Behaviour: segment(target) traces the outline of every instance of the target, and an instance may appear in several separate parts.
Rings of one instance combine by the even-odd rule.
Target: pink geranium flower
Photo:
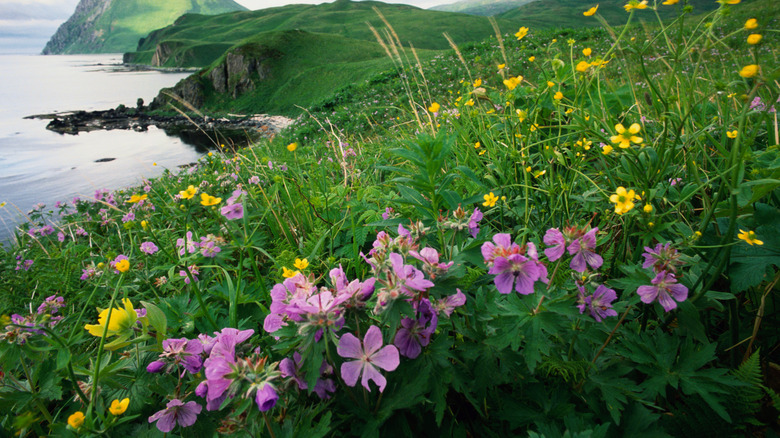
[[[372,325],[367,331],[362,343],[358,338],[348,332],[341,337],[337,350],[338,354],[343,357],[357,359],[353,361],[344,362],[341,367],[341,375],[348,386],[355,386],[362,373],[362,385],[370,391],[369,383],[371,379],[379,388],[379,392],[383,391],[386,385],[386,379],[377,368],[387,371],[394,371],[400,363],[399,351],[395,346],[389,345],[382,347],[383,341],[380,329]]]

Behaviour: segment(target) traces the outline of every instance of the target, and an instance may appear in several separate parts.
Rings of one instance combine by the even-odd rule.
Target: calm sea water
[[[99,110],[113,108],[121,104],[134,108],[139,97],[149,103],[161,88],[171,86],[188,74],[184,73],[165,73],[153,71],[132,71],[121,66],[121,55],[76,55],[66,56],[0,55],[0,203],[6,202],[5,207],[0,208],[0,242],[9,240],[14,227],[25,219],[20,212],[27,213],[36,203],[43,203],[50,207],[57,201],[69,200],[74,196],[91,197],[95,190],[103,188],[117,189],[137,184],[144,177],[158,176],[167,168],[174,169],[179,165],[197,160],[202,153],[178,137],[152,127],[146,132],[116,130],[64,135],[45,130],[48,120],[24,120],[29,115],[76,110]],[[94,161],[113,157],[114,161],[98,163]]]

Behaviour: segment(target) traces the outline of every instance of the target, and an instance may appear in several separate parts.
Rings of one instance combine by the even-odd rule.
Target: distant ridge
[[[232,0],[81,0],[70,18],[62,24],[43,49],[43,54],[108,53],[116,53],[134,50],[139,40],[153,30],[167,26],[186,13],[210,15],[247,10]]]
[[[463,13],[472,15],[491,16],[499,14],[525,5],[538,0],[461,0],[456,2],[448,4],[435,6],[428,9],[432,10]]]

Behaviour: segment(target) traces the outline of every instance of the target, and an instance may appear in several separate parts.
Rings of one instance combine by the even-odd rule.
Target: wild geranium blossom
[[[186,234],[186,238],[181,238],[177,239],[176,246],[179,250],[179,255],[184,257],[185,253],[185,240],[186,242],[186,253],[192,253],[196,252],[199,245],[198,242],[193,240],[193,234],[190,230]]]
[[[401,320],[401,327],[397,332],[393,343],[397,347],[402,355],[412,359],[418,357],[424,347],[430,343],[431,337],[437,327],[438,319],[429,300],[423,297],[417,305],[416,314],[416,319],[406,317]]]
[[[646,269],[652,267],[655,272],[667,271],[676,272],[678,266],[684,263],[678,259],[680,256],[676,249],[672,248],[670,243],[663,244],[659,243],[654,248],[644,247],[645,252],[642,255],[645,259],[642,267]]]
[[[439,254],[434,248],[426,247],[419,251],[410,251],[409,255],[423,262],[423,269],[428,275],[431,280],[435,279],[436,276],[447,272],[449,268],[453,266],[454,262],[442,263],[439,262]]]
[[[599,285],[593,294],[586,297],[584,287],[578,285],[579,291],[579,301],[578,308],[582,314],[587,308],[590,314],[597,322],[601,322],[605,318],[609,316],[617,316],[617,312],[612,307],[612,302],[616,300],[617,296],[614,290],[610,289],[603,285]]]
[[[438,314],[442,313],[446,316],[449,317],[455,309],[457,307],[464,305],[466,301],[466,296],[462,293],[460,289],[456,289],[456,293],[448,296],[442,299],[436,301],[434,307]]]
[[[163,351],[159,356],[158,360],[154,361],[147,366],[147,372],[154,373],[162,371],[164,368],[166,373],[172,372],[180,365],[187,371],[194,374],[200,371],[203,361],[201,354],[203,351],[203,347],[200,341],[196,339],[190,339],[182,338],[180,339],[167,339],[162,342]]]
[[[174,399],[167,403],[166,408],[150,416],[148,420],[149,424],[157,421],[156,427],[162,432],[167,433],[172,431],[177,424],[183,427],[188,427],[194,424],[197,419],[197,415],[201,412],[202,408],[198,403],[191,401],[184,403],[178,399]]]
[[[341,375],[348,386],[355,386],[359,377],[362,375],[361,384],[370,392],[369,381],[373,380],[381,393],[386,385],[386,379],[377,368],[387,371],[394,371],[400,363],[400,359],[398,349],[392,345],[383,346],[382,334],[379,328],[373,325],[366,332],[363,342],[350,333],[343,334],[336,350],[341,357],[355,359],[357,360],[344,362],[341,367]]]
[[[541,280],[546,282],[546,268],[537,260],[522,255],[523,249],[518,245],[513,243],[509,234],[500,233],[493,236],[493,243],[485,242],[482,247],[483,258],[490,269],[487,273],[496,275],[494,282],[499,292],[506,295],[511,292],[513,287],[519,293],[528,295],[534,292],[534,282]],[[535,256],[536,249],[530,243],[528,247],[532,249]]]
[[[145,253],[151,255],[156,253],[159,249],[153,242],[148,241],[144,242],[140,245],[140,250]]]
[[[657,300],[662,306],[667,313],[677,307],[677,302],[681,302],[687,299],[688,291],[687,287],[678,283],[674,274],[666,271],[660,271],[651,282],[652,286],[645,285],[638,288],[637,292],[640,296],[643,303],[650,304]]]
[[[599,268],[603,263],[603,258],[594,252],[596,245],[596,234],[599,228],[593,228],[579,238],[574,240],[567,248],[569,254],[574,256],[569,264],[572,270],[583,273],[589,265],[594,270]]]

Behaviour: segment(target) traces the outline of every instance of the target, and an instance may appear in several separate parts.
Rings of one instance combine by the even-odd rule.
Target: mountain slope
[[[154,32],[140,42],[137,51],[126,55],[125,62],[169,67],[198,66],[207,65],[218,57],[228,48],[260,32],[300,29],[309,32],[337,35],[358,40],[375,42],[376,38],[366,23],[380,29],[386,27],[373,8],[379,9],[396,31],[404,45],[412,44],[417,49],[446,49],[450,46],[441,33],[447,32],[457,44],[481,40],[495,33],[487,19],[463,14],[425,10],[410,6],[369,1],[354,2],[347,0],[340,0],[319,5],[291,5],[248,12],[239,12],[214,16],[185,15],[172,25]],[[506,31],[514,28],[518,19],[508,20],[499,20],[499,26]]]
[[[139,40],[153,30],[169,25],[184,13],[206,14],[210,15],[245,10],[245,8],[231,0],[81,0],[74,13],[57,31],[45,46],[42,54],[106,53],[126,52],[135,48]]]
[[[428,9],[432,10],[464,13],[466,14],[486,16],[493,16],[522,6],[537,0],[463,0],[453,3],[435,6]]]
[[[599,5],[598,12],[612,25],[621,25],[626,23],[628,15],[623,6],[629,2],[626,0],[538,0],[500,14],[495,17],[512,20],[523,20],[525,26],[546,27],[598,27],[602,25],[593,17],[584,17],[582,13],[593,6]],[[716,9],[720,5],[713,0],[688,0],[687,4],[693,7],[693,13],[702,13]],[[678,17],[684,2],[671,6],[661,5],[659,0],[658,13],[663,20]],[[655,14],[649,9],[636,11],[637,19],[656,22]]]

